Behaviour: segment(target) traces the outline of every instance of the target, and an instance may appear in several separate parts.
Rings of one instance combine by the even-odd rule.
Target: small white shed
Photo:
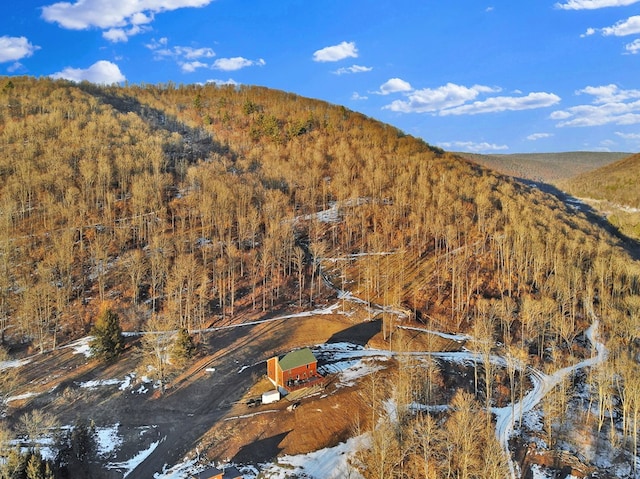
[[[276,402],[280,400],[281,396],[280,397],[280,392],[277,390],[269,390],[271,391],[264,392],[262,395],[262,404],[268,404]]]

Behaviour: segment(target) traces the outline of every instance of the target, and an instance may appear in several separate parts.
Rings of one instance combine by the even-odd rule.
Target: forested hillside
[[[600,368],[606,374],[589,375],[588,390],[602,421],[610,414],[621,416],[616,443],[635,458],[640,402],[638,315],[640,311],[640,268],[614,238],[559,200],[347,109],[287,93],[249,86],[145,85],[106,87],[42,79],[0,77],[0,326],[3,346],[11,357],[49,351],[89,333],[103,304],[118,312],[124,331],[195,330],[242,321],[250,315],[271,310],[310,308],[322,292],[324,277],[367,302],[405,311],[408,317],[444,332],[468,332],[478,339],[478,353],[508,355],[547,371],[590,356],[584,333],[597,318],[609,358]],[[433,477],[442,477],[446,468],[464,478],[487,457],[497,457],[495,470],[505,472],[494,432],[483,423],[474,425],[476,450],[463,464],[425,442],[403,450],[404,433],[398,428],[394,455],[405,458],[385,465],[403,477],[425,465]],[[487,410],[499,402],[489,364],[474,397]],[[366,477],[391,477],[388,469],[374,469],[377,458],[364,455],[361,473]],[[548,425],[551,449],[565,429],[563,420],[556,430]],[[407,410],[402,426],[415,429],[417,420]],[[565,417],[568,401],[561,401],[552,414]],[[511,377],[511,399],[523,398]],[[383,329],[396,327],[395,319],[385,316]],[[586,411],[583,423],[596,428]]]
[[[606,215],[610,222],[624,233],[636,239],[640,238],[640,185],[637,180],[640,176],[640,155],[635,154],[614,163],[560,182],[561,187],[571,194],[588,202],[596,209]]]

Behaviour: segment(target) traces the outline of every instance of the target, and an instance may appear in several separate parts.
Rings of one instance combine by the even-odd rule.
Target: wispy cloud
[[[42,7],[42,18],[51,23],[57,23],[60,27],[73,30],[83,30],[94,28],[105,30],[103,34],[104,38],[113,42],[124,42],[128,37],[146,30],[143,26],[152,22],[155,14],[182,8],[195,8],[207,6],[214,0],[114,0],[110,1],[98,0],[78,0],[74,3],[68,2],[59,2]]]
[[[621,138],[628,140],[640,140],[640,133],[629,133],[615,132],[615,134]]]
[[[470,152],[478,152],[501,151],[507,150],[510,148],[506,145],[501,145],[484,142],[476,143],[478,142],[464,141],[456,141],[452,142],[442,142],[437,145],[449,150],[461,151]]]
[[[371,71],[374,69],[371,67],[369,67],[357,65],[351,65],[353,66],[340,68],[332,73],[339,75],[345,74],[362,73]]]
[[[180,67],[182,71],[186,73],[190,73],[194,72],[198,69],[205,68],[209,68],[209,64],[198,61],[192,61],[190,62],[180,62]]]
[[[214,50],[208,47],[203,47],[197,48],[186,46],[176,46],[169,48],[168,46],[168,41],[165,37],[158,40],[151,40],[153,41],[145,46],[151,50],[152,50],[156,59],[165,58],[173,58],[179,61],[192,61],[200,59],[206,59],[216,57]]]
[[[542,139],[549,138],[553,136],[553,134],[549,133],[535,133],[528,136],[527,135],[527,140],[534,141]]]
[[[216,79],[210,79],[205,82],[207,83],[212,83],[220,86],[227,85],[237,86],[240,83],[230,78],[226,80]]]
[[[451,83],[435,88],[426,88],[419,90],[394,90],[388,89],[389,81],[381,87],[381,91],[390,91],[388,92],[401,91],[406,92],[407,100],[396,100],[383,108],[405,113],[433,113],[438,112],[441,114],[445,111],[452,108],[458,107],[478,97],[479,93],[493,92],[496,90],[488,86],[476,85],[468,87]],[[395,84],[400,84],[399,79],[393,79]],[[386,85],[388,90],[383,89]]]
[[[590,86],[576,92],[579,96],[585,94],[593,97],[592,103],[579,105],[563,110],[554,111],[549,117],[558,122],[557,127],[575,127],[598,126],[609,124],[628,125],[640,123],[640,90],[622,90],[616,85],[610,85],[594,87]]]
[[[225,71],[235,71],[244,68],[254,66],[263,66],[267,63],[263,59],[255,60],[251,60],[241,57],[235,57],[231,58],[221,58],[217,60],[213,63],[212,68],[215,69]]]
[[[598,29],[594,28],[589,28],[583,36],[589,36],[599,32],[604,36],[625,36],[639,34],[640,32],[640,15],[636,15],[625,20],[621,20],[615,24],[611,26]]]
[[[516,111],[548,107],[560,102],[560,97],[552,93],[540,92],[533,92],[526,95],[510,96],[495,96],[502,88],[479,85],[474,85],[470,87],[451,83],[435,88],[426,88],[418,90],[413,90],[408,82],[396,78],[390,80],[381,86],[379,94],[401,93],[407,98],[394,101],[382,108],[404,113],[429,113],[440,116],[455,115],[470,115],[508,111]],[[488,96],[488,98],[478,99],[482,96]]]
[[[510,96],[498,96],[448,109],[441,110],[439,115],[472,115],[486,113],[494,113],[506,111],[519,111],[549,107],[560,102],[560,97],[552,93],[540,92],[534,92],[527,95],[518,97]]]
[[[199,69],[211,69],[225,71],[234,71],[253,66],[263,66],[267,63],[263,59],[251,60],[243,57],[223,58],[216,59],[213,63],[205,61],[216,57],[215,51],[208,47],[203,47],[177,46],[169,47],[167,38],[163,38],[151,40],[153,41],[145,46],[153,51],[154,56],[157,60],[168,59],[172,59],[176,61],[184,73],[191,73]]]
[[[86,81],[99,84],[110,84],[119,83],[127,80],[117,65],[111,62],[102,60],[95,63],[86,69],[74,68],[69,67],[59,72],[52,74],[51,77],[55,79],[65,79],[77,82]]]
[[[359,92],[354,92],[351,96],[351,100],[359,101],[363,100],[367,100],[368,98],[367,96],[363,96],[358,93]]]
[[[625,48],[626,51],[631,54],[636,54],[640,52],[640,39],[637,39],[632,42],[626,45]]]
[[[640,0],[569,0],[565,3],[555,3],[556,8],[567,10],[590,10],[611,7],[619,7],[632,5],[640,1]]]
[[[343,41],[340,44],[323,48],[313,53],[313,60],[317,62],[334,62],[342,60],[346,58],[358,58],[358,51],[355,42],[350,42]]]
[[[14,73],[23,70],[25,68],[23,64],[19,62],[16,62],[14,63],[8,67],[7,66],[7,71],[11,73]]]
[[[34,52],[41,48],[40,47],[32,44],[25,36],[18,37],[2,36],[0,39],[0,63],[9,62],[14,62],[21,59],[32,56]]]

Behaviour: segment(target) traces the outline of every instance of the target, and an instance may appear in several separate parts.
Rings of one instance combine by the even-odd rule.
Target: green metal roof
[[[317,361],[311,350],[307,347],[294,351],[290,352],[279,359],[279,362],[281,370],[284,371],[292,369],[296,367],[316,362]]]

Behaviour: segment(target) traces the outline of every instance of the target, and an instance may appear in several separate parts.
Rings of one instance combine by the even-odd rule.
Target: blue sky
[[[392,1],[328,0],[314,2],[293,0],[80,0],[60,1],[8,0],[0,5],[0,74],[41,76],[106,83],[234,83],[266,86],[338,104],[380,120],[447,150],[489,153],[548,152],[583,150],[640,152],[640,0],[398,0]]]

